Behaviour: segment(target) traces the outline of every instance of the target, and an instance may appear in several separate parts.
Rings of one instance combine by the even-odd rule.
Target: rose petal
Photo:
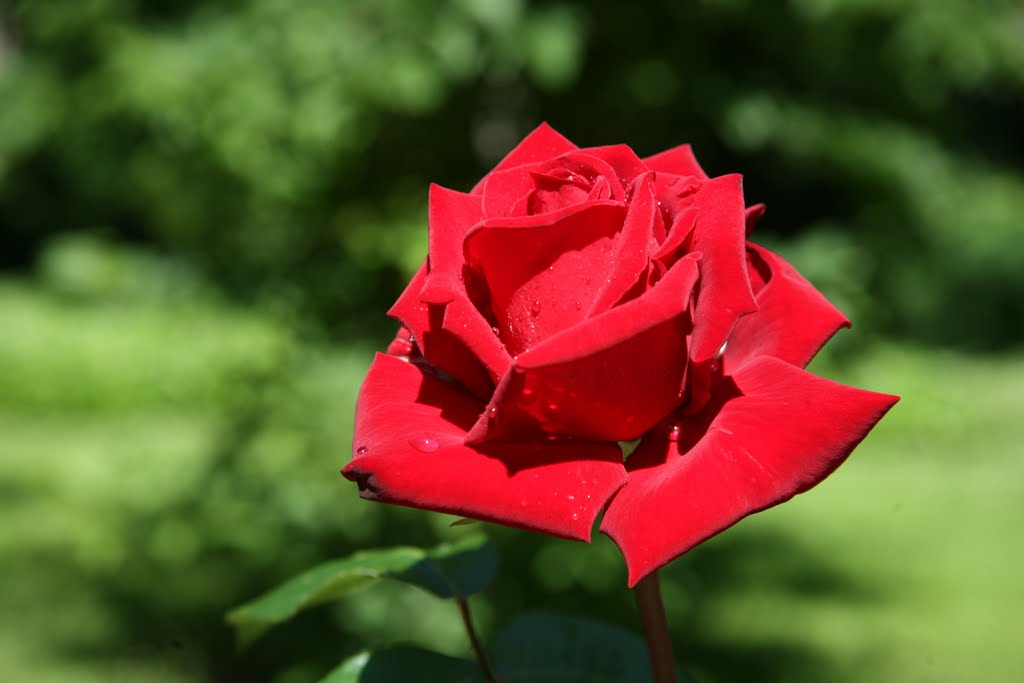
[[[461,281],[464,262],[462,244],[468,231],[483,218],[481,197],[450,190],[433,183],[430,187],[428,218],[429,273],[418,298],[427,303],[444,304],[458,296],[464,289]]]
[[[658,210],[654,195],[653,174],[649,172],[637,178],[631,189],[631,197],[621,231],[615,243],[610,259],[611,268],[586,316],[592,317],[616,305],[629,291],[633,296],[643,293],[643,288],[635,289],[638,282],[646,284],[646,274],[649,263],[650,238]]]
[[[816,485],[837,467],[899,398],[833,383],[774,358],[760,357],[717,385],[714,397],[702,413],[682,423],[683,434],[678,444],[663,437],[646,437],[628,460],[629,482],[611,502],[600,529],[614,540],[626,558],[631,586],[652,571],[752,513],[777,504]]]
[[[694,317],[695,325],[690,348],[691,357],[696,363],[714,358],[727,339],[739,316],[757,310],[748,277],[745,249],[745,214],[741,176],[734,174],[711,179],[703,183],[693,197],[697,213],[688,249],[701,252],[700,269],[700,292],[696,303]]]
[[[400,357],[406,360],[411,359],[414,355],[419,356],[418,351],[415,346],[410,331],[404,326],[399,328],[395,337],[389,345],[386,352],[389,355]]]
[[[622,229],[626,208],[619,202],[594,202],[539,216],[485,220],[470,232],[465,241],[465,258],[470,270],[483,280],[482,288],[490,295],[485,316],[498,328],[501,339],[513,356],[581,320],[589,309],[602,283],[608,278],[614,267],[610,260],[617,234]]]
[[[561,440],[473,447],[464,445],[465,432],[484,405],[443,380],[426,373],[416,365],[379,353],[369,371],[357,403],[353,459],[342,471],[347,478],[358,483],[364,498],[480,519],[572,539],[588,540],[596,516],[626,479],[618,444]]]
[[[741,317],[729,338],[722,360],[727,372],[761,355],[772,356],[803,368],[818,351],[839,329],[850,325],[848,319],[790,265],[778,255],[755,244],[748,243],[747,249],[750,265],[751,279],[755,284],[757,312]]]
[[[547,160],[577,149],[576,145],[556,131],[545,122],[538,126],[499,162],[491,172],[492,173],[525,164]],[[470,192],[473,194],[480,194],[490,174],[479,181]]]
[[[691,327],[687,307],[698,272],[694,260],[688,258],[679,262],[655,287],[638,298],[585,321],[550,338],[520,356],[500,382],[486,410],[467,436],[468,442],[517,441],[542,438],[548,435],[567,435],[586,439],[622,441],[635,439],[679,405],[686,368],[686,337]]]
[[[597,185],[605,188],[605,199],[623,200],[624,196],[624,187],[618,179],[616,170],[602,159],[577,150],[556,158],[490,173],[483,191],[483,212],[489,218],[521,216],[553,212],[577,205],[591,198],[590,191]]]
[[[585,148],[581,150],[588,155],[602,159],[614,169],[616,177],[622,187],[627,187],[639,177],[650,170],[628,145],[619,144],[606,146]]]
[[[655,192],[664,223],[668,230],[652,258],[669,267],[681,257],[685,255],[698,213],[698,209],[694,197],[702,187],[703,181],[690,177],[662,173],[655,176]]]
[[[427,277],[427,265],[425,261],[398,300],[388,312],[389,316],[398,320],[409,330],[412,339],[422,355],[432,364],[452,377],[477,396],[489,397],[493,390],[495,377],[467,347],[459,338],[444,328],[445,305],[425,304],[418,299]]]
[[[756,225],[766,212],[766,205],[762,203],[757,203],[746,208],[745,215],[745,231],[748,237]]]
[[[459,340],[489,371],[491,380],[495,383],[508,371],[512,361],[504,345],[491,325],[467,298],[461,297],[449,303],[445,310],[443,328]]]
[[[643,159],[646,166],[656,172],[663,172],[683,176],[691,176],[703,179],[709,179],[697,161],[689,144],[684,144]]]

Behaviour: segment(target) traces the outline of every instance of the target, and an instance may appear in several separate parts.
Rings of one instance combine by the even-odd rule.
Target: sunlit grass
[[[202,680],[211,642],[187,640],[180,652],[174,644],[186,619],[202,619],[204,638],[228,639],[222,612],[286,574],[351,549],[382,544],[381,530],[418,528],[441,535],[446,519],[364,503],[336,471],[348,456],[354,396],[371,356],[368,349],[308,348],[267,319],[203,300],[169,310],[136,304],[102,305],[66,301],[20,283],[0,285],[0,305],[11,313],[0,342],[0,555],[0,666],[5,679],[78,683],[97,680],[166,681]],[[1014,681],[1024,666],[1017,630],[1024,617],[1022,524],[1024,356],[978,357],[897,346],[878,346],[849,363],[821,362],[814,370],[836,380],[902,395],[903,399],[833,478],[787,504],[753,517],[665,569],[664,585],[680,659],[706,683],[737,680],[784,681]],[[593,610],[629,622],[621,562],[607,538],[588,546],[502,531],[507,565],[521,570],[502,590],[477,599],[484,630],[515,617],[495,608],[498,602],[561,602],[581,616]],[[462,642],[450,606],[403,588],[380,587],[332,612],[338,657],[364,642],[410,640],[458,654]],[[315,680],[316,666],[288,680]],[[294,648],[285,625],[274,637]],[[143,617],[150,623],[144,635],[131,630]]]

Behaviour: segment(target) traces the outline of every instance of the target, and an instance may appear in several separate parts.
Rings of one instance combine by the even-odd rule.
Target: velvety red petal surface
[[[518,358],[507,375],[500,382],[489,405],[467,437],[470,442],[529,440],[557,434],[597,440],[628,441],[638,437],[679,405],[686,366],[686,337],[691,328],[686,306],[698,272],[694,261],[688,258],[679,262],[657,285],[642,296],[551,337]]]
[[[803,368],[824,344],[841,328],[850,326],[847,318],[789,264],[778,255],[762,247],[748,243],[747,249],[751,279],[754,285],[758,310],[739,319],[726,347],[722,360],[727,372],[761,355],[772,356]]]
[[[491,325],[464,295],[449,303],[445,309],[442,326],[445,330],[462,343],[463,347],[473,354],[484,366],[490,374],[490,378],[494,384],[508,371],[512,361],[506,348],[499,337],[495,334]]]
[[[497,164],[491,173],[504,170],[515,166],[548,160],[579,148],[577,146],[552,128],[546,123],[542,123],[525,138]],[[486,175],[472,190],[471,194],[477,194],[481,192],[488,178]]]
[[[471,231],[465,242],[466,263],[474,273],[484,280],[483,288],[490,297],[484,312],[513,356],[581,320],[589,309],[603,282],[609,277],[614,265],[609,257],[613,252],[617,235],[623,225],[627,207],[617,202],[594,202],[539,216],[486,220]]]
[[[451,330],[445,329],[446,305],[424,304],[418,297],[427,278],[427,264],[424,263],[387,315],[400,321],[411,332],[411,338],[421,354],[437,367],[450,375],[478,397],[489,397],[493,390],[495,377],[504,373],[508,360],[498,368],[501,372],[497,374],[482,363],[479,356],[475,355]]]
[[[649,169],[658,172],[663,172],[683,176],[691,176],[703,179],[709,178],[697,161],[689,144],[684,144],[646,158],[643,161]]]
[[[637,284],[645,285],[650,256],[651,236],[658,209],[655,198],[652,173],[648,172],[637,178],[630,188],[631,197],[621,231],[608,261],[611,267],[586,315],[590,317],[614,307],[629,291],[638,296],[644,288],[636,289]]]
[[[588,540],[597,514],[626,479],[618,444],[562,440],[470,447],[463,443],[466,432],[484,406],[481,402],[415,364],[378,353],[364,383],[356,408],[353,460],[341,471],[347,478],[358,483],[364,498],[480,519],[573,539]]]
[[[678,442],[662,437],[647,436],[627,461],[629,482],[610,503],[600,529],[614,540],[626,558],[630,586],[654,570],[750,514],[782,502],[820,482],[837,467],[899,398],[857,389],[825,380],[775,358],[762,357],[742,367],[730,378],[721,379],[711,401],[701,413],[683,422]]]
[[[702,184],[693,199],[698,211],[690,242],[690,251],[701,252],[700,269],[700,290],[694,313],[695,328],[692,336],[690,353],[693,360],[699,362],[714,358],[728,337],[739,316],[757,309],[748,278],[745,244],[745,209],[742,191],[742,177],[734,174],[710,179]]]
[[[756,225],[764,215],[766,212],[766,205],[761,203],[748,206],[745,213],[746,233],[748,237]]]
[[[598,147],[583,148],[582,152],[601,159],[614,169],[615,175],[622,187],[628,187],[636,178],[650,170],[629,146],[620,144]]]
[[[489,175],[482,192],[484,214],[489,218],[532,215],[557,211],[589,200],[592,190],[602,180],[605,191],[600,199],[623,200],[625,188],[619,180],[615,169],[603,159],[587,154],[583,151],[574,151],[555,159],[493,172]]]
[[[429,273],[419,296],[420,300],[428,303],[441,304],[449,302],[462,292],[463,242],[467,233],[483,216],[481,197],[450,190],[433,183],[430,187],[428,218],[428,237]]]

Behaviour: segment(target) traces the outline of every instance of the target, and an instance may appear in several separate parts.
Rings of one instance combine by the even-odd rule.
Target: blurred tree
[[[1024,41],[1020,41],[1021,8],[1011,0],[888,3],[872,1],[800,0],[769,5],[742,0],[651,3],[642,10],[613,3],[375,0],[287,2],[280,0],[168,3],[133,0],[85,0],[73,3],[22,2],[5,11],[0,77],[0,201],[7,266],[30,263],[47,235],[68,230],[100,230],[125,239],[149,241],[195,260],[238,294],[283,297],[345,336],[369,331],[422,255],[426,181],[464,187],[538,120],[547,119],[582,144],[628,141],[644,153],[691,140],[711,172],[745,171],[751,200],[769,201],[768,238],[806,236],[797,252],[805,269],[856,316],[878,312],[875,324],[891,332],[934,341],[996,345],[1020,338],[1024,317],[1016,303],[1024,292],[1024,250],[1006,247],[1019,232],[1017,217],[1024,205],[1024,140],[1014,120],[1024,100]],[[887,303],[872,309],[864,292]]]

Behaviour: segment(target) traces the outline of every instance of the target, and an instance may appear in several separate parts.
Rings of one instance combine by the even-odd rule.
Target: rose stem
[[[469,608],[468,600],[462,596],[458,596],[457,601],[465,628],[473,650],[474,654],[487,682],[490,683],[498,683],[487,657],[486,653],[473,624]]]
[[[676,683],[676,669],[668,627],[662,599],[657,571],[653,571],[638,582],[634,588],[635,599],[639,610],[648,647],[654,683]]]

